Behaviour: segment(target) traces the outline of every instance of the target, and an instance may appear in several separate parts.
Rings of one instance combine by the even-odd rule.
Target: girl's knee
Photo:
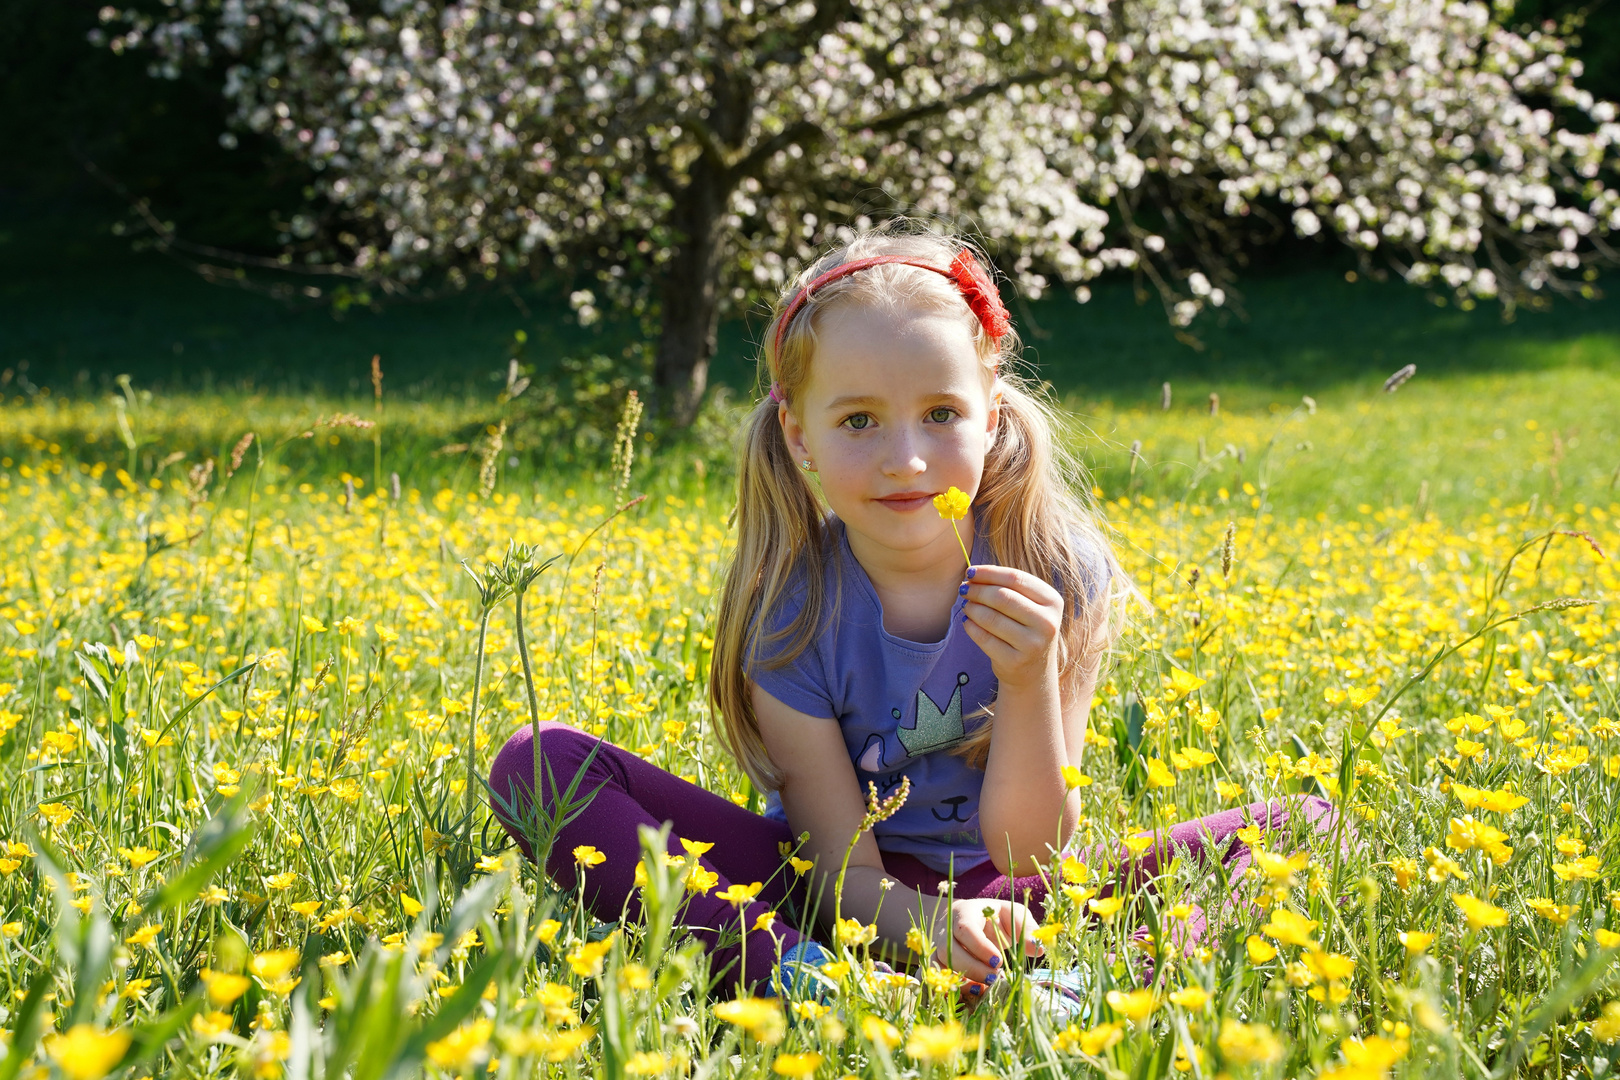
[[[538,759],[535,751],[533,726],[526,725],[515,732],[497,753],[491,767],[489,780],[490,788],[497,800],[513,804],[520,799],[526,802],[534,793],[537,768],[541,777],[548,775],[565,788],[599,740],[576,728],[558,722],[541,722],[539,726],[540,745]],[[548,799],[551,795],[552,782],[546,782],[544,789]]]
[[[1302,794],[1291,797],[1291,812],[1299,817],[1303,822],[1319,829],[1331,825],[1336,821],[1337,810],[1329,800],[1320,796]]]
[[[598,742],[596,738],[566,724],[548,721],[538,724],[540,739],[540,761],[555,763],[573,757],[583,760],[590,747]],[[534,725],[525,725],[514,732],[497,754],[491,767],[491,775],[515,774],[531,780],[536,762],[533,743]]]

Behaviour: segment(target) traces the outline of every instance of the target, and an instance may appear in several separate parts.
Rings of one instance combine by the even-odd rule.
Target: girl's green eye
[[[953,414],[953,410],[946,407],[937,407],[928,412],[929,419],[933,422],[942,424],[948,422],[951,418]]]
[[[861,430],[867,427],[870,421],[870,417],[865,414],[856,414],[847,418],[845,422],[852,430]]]

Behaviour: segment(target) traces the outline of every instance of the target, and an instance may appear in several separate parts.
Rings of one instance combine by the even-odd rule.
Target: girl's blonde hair
[[[762,387],[776,386],[791,409],[808,383],[819,328],[840,305],[861,304],[895,314],[918,308],[959,315],[972,329],[974,345],[988,375],[999,377],[1000,420],[974,501],[975,529],[983,531],[998,562],[1062,584],[1066,604],[1060,636],[1061,690],[1067,702],[1097,673],[1117,628],[1119,574],[1097,581],[1099,557],[1112,567],[1107,544],[1092,509],[1084,470],[1054,435],[1059,420],[1045,396],[1012,370],[1023,349],[1015,330],[992,340],[951,279],[921,268],[892,262],[863,269],[818,287],[792,319],[777,353],[773,348],[779,322],[789,302],[810,280],[848,261],[876,255],[900,255],[946,268],[964,248],[988,267],[988,260],[969,240],[922,231],[905,219],[858,234],[802,271],[778,300],[758,362]],[[789,452],[778,421],[778,403],[767,395],[746,416],[740,436],[736,550],[720,596],[710,677],[710,699],[724,743],[758,788],[779,788],[780,775],[766,752],[753,711],[746,672],[769,645],[769,669],[791,664],[832,621],[836,598],[825,595],[826,570],[836,555],[826,507]],[[981,768],[988,753],[991,721],[987,716],[954,751]],[[766,636],[760,613],[773,611],[802,589],[801,607],[787,626]]]

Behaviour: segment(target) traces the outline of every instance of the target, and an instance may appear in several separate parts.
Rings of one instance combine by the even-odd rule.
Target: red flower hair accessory
[[[994,283],[981,265],[968,250],[962,249],[952,262],[949,275],[957,285],[967,303],[991,338],[999,341],[1010,329],[1010,318]]]
[[[957,253],[948,270],[926,262],[899,255],[875,256],[849,261],[832,268],[814,279],[791,300],[778,321],[774,342],[773,355],[779,355],[787,327],[815,290],[829,282],[871,266],[888,263],[901,263],[932,271],[947,277],[954,283],[988,335],[998,342],[1011,328],[1010,318],[993,281],[985,270],[966,248]]]

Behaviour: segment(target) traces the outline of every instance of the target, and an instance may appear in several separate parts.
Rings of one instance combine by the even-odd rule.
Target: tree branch
[[[984,98],[1003,92],[1013,86],[1036,83],[1058,76],[1077,73],[1073,65],[1066,63],[1046,70],[1025,72],[998,82],[984,84],[956,98],[939,101],[889,114],[870,123],[861,125],[860,130],[879,132],[894,131],[920,120],[972,104]]]
[[[759,175],[766,163],[777,153],[795,144],[807,145],[824,137],[825,133],[818,125],[806,120],[801,120],[759,144],[731,166],[730,177],[733,181]]]

